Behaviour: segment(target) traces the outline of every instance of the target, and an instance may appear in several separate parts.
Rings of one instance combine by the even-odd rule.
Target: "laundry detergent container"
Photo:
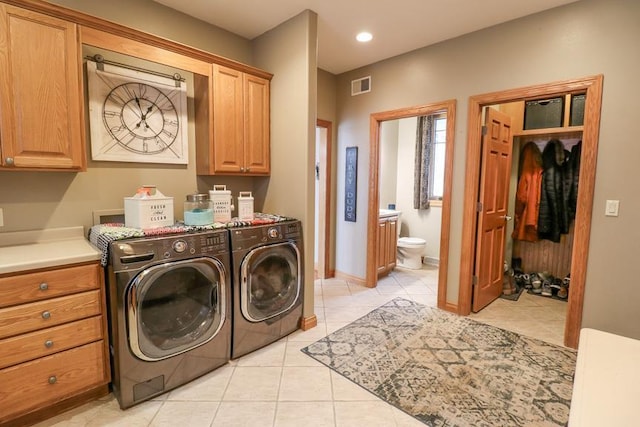
[[[422,256],[427,243],[424,239],[415,237],[400,237],[397,242],[397,266],[410,269],[422,269]]]

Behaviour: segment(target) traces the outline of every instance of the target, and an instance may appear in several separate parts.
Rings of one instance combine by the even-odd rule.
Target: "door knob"
[[[509,221],[513,218],[512,217],[507,215],[502,215],[504,216],[500,216],[500,218],[506,220],[504,221]]]

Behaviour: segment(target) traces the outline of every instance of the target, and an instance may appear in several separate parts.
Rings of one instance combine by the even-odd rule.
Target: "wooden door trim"
[[[480,156],[482,107],[490,105],[550,96],[559,96],[568,93],[586,93],[579,185],[571,273],[571,283],[566,317],[564,342],[567,347],[577,348],[581,324],[592,214],[593,200],[602,97],[603,74],[589,77],[484,94],[470,97],[468,108],[468,136],[466,158],[460,275],[457,312],[462,315],[468,315],[471,310],[473,263],[475,257],[476,215],[476,202],[478,195]]]
[[[455,132],[456,100],[449,100],[441,102],[371,114],[370,119],[370,141],[368,214],[366,272],[365,282],[367,287],[375,287],[377,282],[376,252],[378,235],[379,179],[380,144],[380,122],[405,118],[432,114],[445,111],[447,115],[444,185],[444,193],[442,203],[439,270],[438,285],[438,307],[450,311],[455,311],[457,307],[446,302],[449,247],[450,237],[451,196],[453,172],[453,161]]]
[[[320,247],[322,260],[319,259],[319,273],[321,278],[328,278],[333,276],[330,263],[331,257],[331,194],[332,156],[331,157],[332,147],[332,122],[327,120],[317,119],[316,126],[326,129],[327,136],[325,143],[324,152],[320,153],[325,159],[326,166],[325,181],[320,183],[319,189],[320,193],[320,200],[324,200],[324,234],[320,236],[323,240],[322,246]]]

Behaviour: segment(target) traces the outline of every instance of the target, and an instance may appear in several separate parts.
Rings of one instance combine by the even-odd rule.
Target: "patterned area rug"
[[[400,298],[396,298],[349,325],[306,347],[302,351],[384,400],[428,425],[440,427],[467,426],[565,426],[568,419],[576,357],[575,351],[477,322],[473,320]]]

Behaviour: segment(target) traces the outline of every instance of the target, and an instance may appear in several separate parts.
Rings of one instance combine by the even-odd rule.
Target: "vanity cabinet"
[[[397,234],[398,216],[379,218],[378,242],[377,251],[377,266],[378,278],[386,275],[395,268],[396,264],[397,240]]]
[[[208,106],[201,102],[196,104],[197,139],[196,145],[197,173],[201,175],[225,174],[230,175],[269,175],[270,168],[270,80],[214,63],[212,71]],[[204,81],[196,79],[196,91],[203,94],[207,89]]]
[[[51,16],[0,3],[0,169],[13,170],[63,170],[80,171],[86,169],[84,133],[83,88],[81,65],[81,51],[77,25]]]
[[[0,276],[0,426],[5,423],[18,425],[49,417],[54,413],[62,411],[108,393],[110,372],[106,312],[106,299],[104,294],[103,271],[98,262],[69,266],[32,272],[18,273]]]

